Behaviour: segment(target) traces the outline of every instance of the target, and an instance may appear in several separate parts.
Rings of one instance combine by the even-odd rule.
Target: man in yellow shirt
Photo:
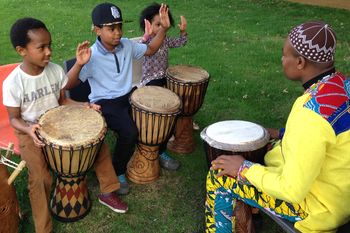
[[[296,100],[290,113],[287,121],[284,134],[280,141],[265,156],[265,165],[255,164],[246,160],[240,156],[230,156],[222,155],[212,162],[212,166],[207,178],[206,225],[206,232],[232,232],[232,212],[226,210],[231,209],[235,199],[241,199],[246,203],[255,207],[262,208],[290,221],[295,222],[295,228],[302,232],[335,232],[338,227],[350,220],[350,209],[348,205],[350,198],[350,81],[334,69],[334,56],[336,45],[336,35],[330,26],[323,22],[306,22],[292,29],[284,44],[282,62],[284,72],[288,79],[301,82],[306,92]]]

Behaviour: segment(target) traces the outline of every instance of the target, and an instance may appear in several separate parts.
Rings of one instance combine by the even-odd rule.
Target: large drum
[[[127,177],[133,182],[142,184],[149,183],[157,179],[159,176],[160,167],[158,158],[159,156],[159,145],[167,140],[170,136],[176,121],[177,116],[181,110],[181,100],[176,94],[165,88],[154,86],[145,86],[134,91],[130,98],[130,102],[132,109],[132,117],[136,124],[139,131],[139,142],[135,151],[127,166]]]
[[[269,135],[266,129],[257,124],[251,122],[235,120],[228,120],[215,123],[203,129],[200,135],[203,140],[208,164],[210,168],[210,163],[220,155],[224,154],[229,155],[236,154],[241,155],[250,161],[263,164],[264,158],[267,148],[266,146],[269,140]]]
[[[13,154],[13,149],[14,145],[11,143],[7,148],[0,147],[0,201],[0,233],[16,233],[18,232],[20,217],[20,210],[15,189],[12,182],[23,168],[25,165],[25,161],[21,161],[19,165],[8,158]],[[10,177],[6,166],[8,166],[15,169]]]
[[[219,156],[224,154],[229,155],[241,155],[250,161],[263,164],[265,154],[267,150],[267,146],[270,136],[266,129],[257,124],[251,122],[235,120],[228,120],[215,123],[203,129],[200,135],[204,142],[204,146],[206,154],[207,162],[209,168],[211,165],[211,161],[215,160]],[[240,201],[237,201],[234,213],[236,220],[236,232],[254,232],[254,228],[252,218],[252,212],[249,206]]]
[[[8,185],[7,181],[9,177],[9,174],[5,165],[0,164],[0,220],[1,224],[0,229],[0,233],[17,233],[19,225],[19,206],[17,198],[15,189],[13,185]]]
[[[183,105],[181,115],[176,123],[175,134],[175,140],[168,143],[168,149],[175,152],[184,154],[191,153],[195,148],[195,141],[193,137],[193,121],[192,116],[199,110],[203,103],[209,80],[209,75],[207,71],[199,67],[184,65],[176,65],[168,68],[166,72],[167,84],[167,88],[176,93],[181,98]]]
[[[61,221],[67,222],[71,222],[79,220],[87,215],[91,207],[86,181],[86,173],[93,165],[102,145],[107,130],[105,120],[97,111],[85,107],[71,106],[59,106],[48,111],[41,116],[38,123],[41,125],[41,129],[37,132],[39,137],[45,144],[43,151],[47,162],[57,178],[55,191],[51,201],[51,210],[55,218]]]

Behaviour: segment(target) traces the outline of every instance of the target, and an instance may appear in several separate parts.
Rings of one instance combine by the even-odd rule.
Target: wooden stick
[[[10,177],[9,177],[7,182],[9,186],[11,184],[23,168],[25,167],[26,163],[24,160],[22,160],[17,167],[13,172]]]
[[[5,148],[6,152],[5,156],[8,160],[13,153],[14,145],[12,142],[11,142],[10,142],[7,149],[6,150]]]

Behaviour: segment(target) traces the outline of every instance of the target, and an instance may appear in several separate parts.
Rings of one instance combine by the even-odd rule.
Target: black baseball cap
[[[111,3],[103,3],[98,5],[93,9],[92,14],[92,19],[93,25],[97,26],[100,25],[106,25],[117,24],[122,23],[122,14],[120,8],[115,5]]]

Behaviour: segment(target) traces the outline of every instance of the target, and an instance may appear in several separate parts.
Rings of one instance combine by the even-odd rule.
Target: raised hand
[[[88,62],[91,56],[91,51],[90,46],[89,48],[90,42],[88,41],[84,41],[83,43],[79,43],[76,50],[76,55],[77,63],[82,66]]]
[[[150,21],[146,19],[144,19],[145,25],[145,34],[148,38],[152,33],[152,27]]]
[[[185,17],[184,16],[180,16],[180,20],[181,20],[180,24],[178,24],[178,26],[181,32],[185,32],[187,27],[187,22]]]
[[[211,164],[212,164],[211,169],[216,170],[221,169],[217,176],[219,177],[225,175],[233,177],[237,177],[238,172],[240,167],[245,159],[242,156],[238,155],[233,155],[235,156],[229,155],[222,155],[220,156],[214,160],[213,160]]]
[[[170,27],[171,26],[169,17],[168,13],[168,9],[167,5],[166,5],[162,3],[159,11],[160,21],[162,27],[166,30],[168,30]]]

